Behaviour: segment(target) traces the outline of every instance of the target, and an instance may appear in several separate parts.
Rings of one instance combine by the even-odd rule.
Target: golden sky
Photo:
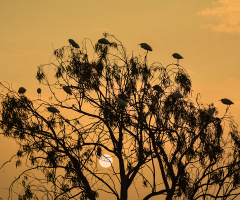
[[[223,115],[226,107],[219,100],[223,98],[228,98],[234,102],[230,109],[231,114],[235,116],[236,122],[240,125],[240,0],[234,0],[127,0],[43,0],[39,1],[27,0],[0,0],[0,81],[6,81],[13,84],[13,88],[17,90],[19,86],[25,87],[30,94],[37,96],[36,89],[39,85],[35,77],[38,65],[48,63],[54,49],[68,44],[69,37],[80,43],[85,38],[89,38],[95,43],[101,37],[103,32],[107,32],[116,36],[126,46],[128,53],[138,55],[144,53],[138,44],[142,42],[148,43],[154,50],[148,54],[149,62],[159,61],[165,66],[170,63],[175,62],[171,55],[176,52],[181,54],[184,58],[181,63],[191,76],[194,91],[193,96],[200,92],[202,102],[207,104],[214,103],[219,109],[219,116]],[[0,136],[0,166],[11,154],[16,145]],[[1,190],[3,187],[7,188],[10,183],[6,179],[6,174],[9,169],[15,169],[14,165],[8,169],[0,170],[0,195],[7,195],[7,190]]]

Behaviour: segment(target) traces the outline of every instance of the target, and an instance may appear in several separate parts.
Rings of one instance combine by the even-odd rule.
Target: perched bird
[[[37,91],[38,94],[41,94],[41,88],[38,88]]]
[[[117,101],[118,104],[122,106],[127,106],[127,103],[123,100],[120,98],[118,98]]]
[[[183,98],[183,95],[182,94],[178,92],[175,92],[171,95],[175,98]]]
[[[176,53],[175,53],[171,55],[174,57],[172,58],[179,59],[177,60],[182,59],[183,59],[183,58],[180,54]]]
[[[18,91],[19,94],[24,94],[26,91],[27,90],[23,87],[20,87]]]
[[[68,40],[71,45],[75,48],[79,48],[79,45],[72,39],[70,39]]]
[[[158,85],[154,85],[153,88],[155,90],[159,92],[160,94],[160,92],[164,92],[162,88],[160,88],[162,87]]]
[[[70,87],[71,86],[64,86],[62,87],[65,92],[70,95],[72,95],[72,91]]]
[[[41,88],[39,88],[37,89],[38,97],[40,99],[39,97],[41,97]]]
[[[234,104],[232,101],[226,98],[224,98],[220,100],[223,104],[231,106],[229,105]]]
[[[51,106],[47,108],[48,111],[54,114],[57,113],[61,112],[56,108],[52,106]]]
[[[98,40],[98,43],[103,44],[107,44],[105,45],[109,44],[113,44],[111,43],[105,38],[102,38]]]
[[[183,59],[183,58],[180,54],[176,53],[175,53],[171,55],[173,56],[173,58],[177,59],[177,64],[179,64],[179,59]]]
[[[141,43],[138,45],[142,46],[140,47],[148,51],[152,51],[152,48],[146,43]]]
[[[120,94],[118,94],[118,98],[119,98],[123,100],[127,100],[127,98],[128,98],[126,94],[122,93]]]

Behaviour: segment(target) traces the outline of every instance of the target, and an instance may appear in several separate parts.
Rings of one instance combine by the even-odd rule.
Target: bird
[[[39,88],[37,89],[38,97],[41,96],[41,88]]]
[[[152,48],[146,43],[141,43],[138,45],[142,46],[140,47],[148,51],[152,51]]]
[[[182,94],[178,92],[175,92],[171,95],[175,98],[183,98],[183,95]]]
[[[179,54],[177,53],[174,53],[172,54],[173,58],[177,59],[177,64],[179,64],[179,60],[184,58]]]
[[[180,54],[176,53],[172,54],[172,56],[176,59],[183,59],[183,58]]]
[[[23,87],[20,87],[18,91],[19,94],[24,94],[26,91],[27,90]]]
[[[71,45],[75,48],[79,48],[79,45],[72,39],[70,39],[68,40]]]
[[[61,112],[56,108],[52,106],[51,106],[47,108],[48,111],[54,114],[57,113]]]
[[[111,43],[105,38],[102,38],[98,40],[98,43],[103,44],[107,44],[105,45],[109,44],[113,44]]]
[[[223,104],[231,106],[229,105],[234,104],[232,101],[226,98],[224,98],[220,100]]]
[[[70,95],[72,95],[72,91],[70,87],[71,86],[64,86],[62,87],[65,92]]]
[[[160,88],[162,87],[158,85],[154,85],[153,88],[155,90],[159,92],[160,94],[160,92],[164,92],[162,88]]]
[[[126,94],[122,93],[120,93],[119,95],[118,93],[118,98],[119,98],[123,100],[127,100],[127,98],[128,98]]]
[[[41,88],[38,88],[37,91],[38,94],[41,94]]]
[[[127,103],[123,100],[120,98],[118,98],[117,101],[118,104],[122,106],[127,106]]]

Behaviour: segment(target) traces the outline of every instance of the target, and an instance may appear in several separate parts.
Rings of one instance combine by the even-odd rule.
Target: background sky
[[[229,111],[235,117],[235,121],[240,125],[240,0],[127,0],[43,0],[39,1],[25,0],[0,0],[0,81],[6,81],[12,84],[13,88],[17,90],[22,85],[33,98],[37,98],[36,88],[40,87],[36,77],[37,66],[48,63],[54,49],[69,45],[68,38],[73,39],[80,44],[84,38],[90,38],[95,44],[102,36],[103,32],[107,32],[116,36],[125,46],[130,54],[138,55],[145,53],[138,44],[144,42],[148,43],[154,50],[148,54],[149,62],[161,62],[164,66],[176,61],[170,56],[175,52],[180,53],[184,58],[181,62],[191,77],[194,91],[193,97],[200,93],[202,102],[206,104],[214,103],[219,109],[219,117],[223,115],[226,108],[219,100],[223,98],[228,98],[234,102]],[[0,170],[0,198],[6,199],[7,189],[12,179],[16,176],[14,163]],[[0,165],[9,159],[16,149],[16,144],[0,136]]]

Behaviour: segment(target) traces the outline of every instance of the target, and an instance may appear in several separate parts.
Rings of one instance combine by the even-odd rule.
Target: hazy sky
[[[154,49],[148,56],[151,62],[156,61],[161,62],[164,66],[175,61],[171,56],[175,52],[180,53],[185,59],[180,61],[190,75],[193,83],[194,94],[201,93],[202,102],[207,104],[214,103],[220,110],[219,115],[222,117],[225,107],[219,100],[223,98],[230,98],[234,103],[229,110],[235,117],[237,123],[240,124],[240,15],[240,0],[234,0],[84,0],[43,0],[39,1],[27,0],[0,0],[0,81],[8,81],[16,90],[20,86],[24,86],[29,92],[37,97],[36,88],[40,86],[35,78],[38,65],[48,63],[54,49],[58,48],[64,45],[69,45],[67,39],[71,38],[80,43],[83,38],[89,38],[95,43],[101,37],[103,32],[111,33],[121,40],[131,55],[132,51],[136,55],[145,53],[137,44],[147,42]],[[0,137],[0,165],[8,158],[16,145]],[[2,182],[7,176],[0,170],[0,196],[2,187],[8,187],[7,181]]]

